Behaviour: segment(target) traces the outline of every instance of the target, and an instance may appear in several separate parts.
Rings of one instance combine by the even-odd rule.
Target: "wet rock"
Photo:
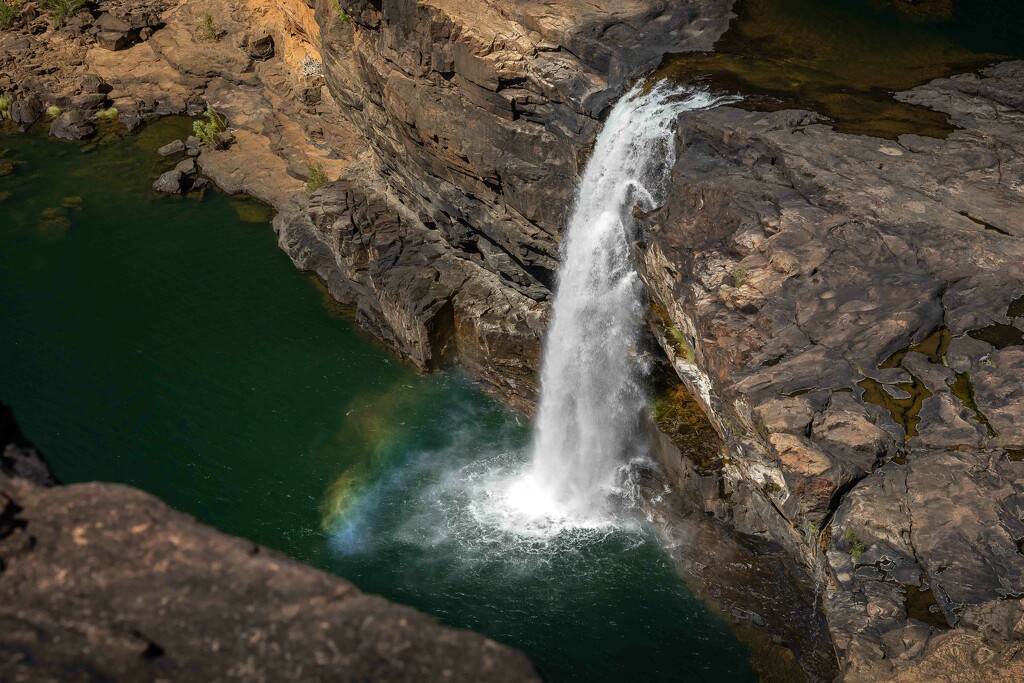
[[[180,140],[175,140],[159,148],[157,152],[160,156],[165,157],[183,152],[186,148],[186,144]]]
[[[50,127],[50,135],[61,139],[70,140],[80,140],[90,136],[95,132],[95,128],[88,120],[85,114],[79,111],[69,111],[61,114],[53,121]]]
[[[172,194],[181,194],[183,191],[183,186],[184,174],[176,168],[161,174],[153,185],[153,189],[157,192]]]

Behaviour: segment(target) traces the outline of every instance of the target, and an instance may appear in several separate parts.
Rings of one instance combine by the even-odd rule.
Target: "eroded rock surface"
[[[540,681],[540,677],[526,656],[473,633],[444,628],[429,616],[359,591],[349,583],[244,540],[225,535],[167,507],[156,498],[127,486],[96,483],[56,486],[44,463],[18,430],[8,409],[0,404],[0,654],[3,681],[81,680],[454,681]]]
[[[729,451],[721,477],[729,504],[723,515],[753,533],[769,533],[812,567],[821,582],[830,628],[847,680],[878,680],[899,673],[903,680],[985,680],[1008,680],[1024,676],[1024,553],[1024,466],[1020,454],[1024,408],[1024,350],[1014,332],[1024,328],[1020,302],[1024,289],[1024,117],[1024,63],[1016,62],[928,84],[898,96],[945,111],[960,128],[944,141],[907,135],[894,142],[837,134],[805,112],[751,113],[728,107],[680,118],[679,153],[668,203],[649,217],[648,247],[641,252],[642,272],[665,319],[655,322],[666,350],[725,436]],[[931,678],[957,651],[961,660],[952,678]],[[988,630],[978,615],[1007,620],[1011,627]]]

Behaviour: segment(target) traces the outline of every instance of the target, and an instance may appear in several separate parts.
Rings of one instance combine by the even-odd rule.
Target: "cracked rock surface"
[[[1024,676],[1024,466],[1021,455],[1024,420],[1024,310],[1024,100],[1024,63],[1011,61],[974,74],[939,79],[897,97],[945,111],[960,128],[944,141],[905,134],[897,141],[837,134],[805,112],[749,113],[731,107],[682,116],[678,135],[680,150],[668,203],[648,218],[648,246],[639,259],[651,293],[693,348],[693,361],[663,342],[683,376],[702,376],[712,388],[704,403],[730,450],[723,474],[732,518],[741,527],[766,531],[816,572],[835,647],[847,680],[875,680],[899,673],[901,680],[1013,680]]]

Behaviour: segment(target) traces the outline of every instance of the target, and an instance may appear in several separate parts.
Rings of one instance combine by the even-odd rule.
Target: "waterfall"
[[[562,263],[543,355],[540,404],[534,429],[531,467],[508,491],[507,501],[533,517],[586,519],[605,510],[609,493],[620,486],[623,466],[635,457],[647,455],[644,421],[647,403],[642,358],[638,348],[644,307],[642,285],[632,262],[633,209],[652,210],[662,203],[675,157],[673,125],[679,113],[711,107],[721,101],[706,92],[673,88],[662,83],[646,92],[642,86],[635,87],[614,106],[599,136],[576,193],[575,204],[562,245]]]

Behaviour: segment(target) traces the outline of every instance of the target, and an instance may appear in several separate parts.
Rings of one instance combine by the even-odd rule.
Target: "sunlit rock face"
[[[356,306],[365,327],[423,367],[435,367],[452,355],[519,408],[530,409],[536,398],[541,334],[557,268],[559,235],[569,214],[575,186],[600,124],[599,117],[624,90],[629,80],[654,67],[669,49],[708,49],[726,27],[730,2],[668,3],[641,0],[606,10],[575,3],[519,3],[512,7],[469,2],[355,2],[342,18],[326,0],[316,5],[323,43],[324,74],[329,92],[344,116],[362,132],[372,159],[343,177],[339,187],[325,189],[278,221],[283,245],[301,266],[324,274],[334,295]],[[386,224],[393,235],[385,246],[369,228]],[[370,224],[351,216],[365,213],[375,217]]]
[[[697,484],[686,463],[663,462],[685,485],[713,491],[702,502],[711,513],[779,541],[821,578],[840,660],[849,673],[899,669],[899,657],[916,655],[918,618],[907,616],[908,589],[925,574],[935,609],[949,625],[1003,597],[1004,582],[1020,575],[1013,538],[1021,537],[1009,512],[1019,493],[1008,478],[1018,451],[1009,385],[1018,383],[1014,345],[999,349],[969,333],[996,325],[1019,326],[1007,309],[1024,291],[1013,263],[1018,262],[1020,65],[1008,64],[980,75],[943,80],[896,94],[914,116],[880,105],[863,120],[841,119],[840,129],[895,137],[917,127],[937,138],[842,136],[808,112],[747,113],[730,107],[681,117],[679,154],[665,206],[648,218],[638,259],[663,348],[727,442],[725,456],[710,475],[718,485]],[[601,116],[627,79],[657,61],[644,53],[634,63],[619,53],[629,31],[606,17],[600,50],[581,9],[542,13],[530,2],[506,9],[453,2],[356,4],[342,21],[326,2],[318,3],[327,86],[373,151],[369,182],[350,176],[279,220],[282,239],[297,261],[323,274],[336,295],[366,312],[366,326],[424,367],[434,367],[450,351],[515,405],[532,406],[561,230]],[[879,542],[847,508],[883,470],[917,467],[951,448],[982,469],[991,452],[1004,463],[962,501],[971,509],[996,495],[988,517],[1001,531],[969,552],[988,558],[942,577],[944,562],[911,542],[885,556],[891,567],[910,567],[903,584],[858,568]],[[884,495],[872,503],[892,539],[942,523],[923,505]],[[953,335],[950,349],[931,363],[927,353],[911,350],[893,367],[883,367],[890,355],[917,345],[945,326]],[[676,34],[682,47],[700,47],[717,25],[706,15]],[[392,225],[387,249],[370,234],[372,224]],[[352,216],[369,205],[379,217],[366,226]],[[987,586],[964,601],[953,585]],[[978,55],[949,58],[968,69]],[[537,501],[530,491],[516,490],[515,500]],[[888,602],[868,603],[881,590]],[[429,240],[428,250],[405,247]]]
[[[961,128],[944,140],[906,135],[896,141],[838,134],[804,112],[750,113],[727,107],[681,116],[672,188],[664,207],[650,215],[640,270],[665,320],[656,325],[666,349],[726,439],[729,455],[722,474],[729,509],[708,507],[752,532],[766,532],[784,543],[818,575],[841,663],[854,681],[905,669],[925,681],[957,652],[980,652],[977,631],[999,632],[986,676],[1006,665],[1016,637],[1003,624],[1024,618],[1024,556],[1019,553],[1021,484],[1022,314],[1024,240],[1024,157],[1023,62],[1007,62],[976,74],[944,79],[896,95],[899,100],[935,107]],[[673,342],[668,326],[683,332],[688,354]]]

